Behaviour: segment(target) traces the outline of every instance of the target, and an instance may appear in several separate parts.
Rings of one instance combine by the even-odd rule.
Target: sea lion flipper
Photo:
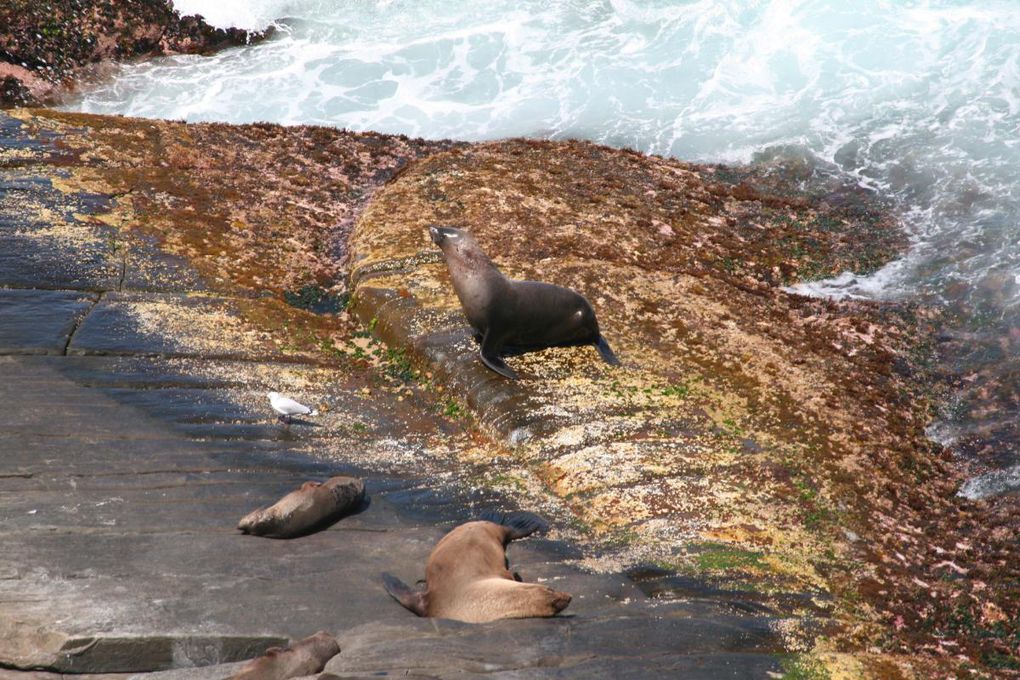
[[[398,579],[390,574],[384,572],[381,575],[387,592],[404,607],[421,617],[426,616],[424,597],[425,593],[414,590]]]
[[[480,356],[485,365],[492,370],[510,379],[517,379],[517,375],[515,371],[508,366],[502,358],[498,356],[488,356],[483,352]]]
[[[492,370],[510,379],[517,379],[517,374],[506,364],[501,355],[502,343],[495,341],[491,332],[487,330],[482,340],[480,351],[480,357],[484,364]]]
[[[535,532],[544,533],[548,530],[548,525],[543,519],[532,513],[526,512],[519,512],[506,514],[487,512],[481,515],[480,519],[504,526],[507,532],[506,537],[507,542],[528,536]]]
[[[603,336],[599,335],[594,344],[602,358],[608,365],[619,366],[621,363]]]

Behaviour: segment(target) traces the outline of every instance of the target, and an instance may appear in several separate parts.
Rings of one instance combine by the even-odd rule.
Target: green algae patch
[[[783,673],[779,677],[783,680],[833,680],[832,676],[821,661],[809,655],[796,655],[783,660],[781,665]]]
[[[286,302],[292,306],[319,314],[337,314],[346,308],[349,298],[346,294],[337,295],[330,292],[321,286],[308,284],[295,291],[285,291],[283,295]]]
[[[762,571],[764,567],[764,556],[762,552],[738,549],[726,544],[716,543],[706,543],[699,546],[692,546],[697,550],[696,563],[698,571],[707,572],[729,571],[733,569],[755,573]]]

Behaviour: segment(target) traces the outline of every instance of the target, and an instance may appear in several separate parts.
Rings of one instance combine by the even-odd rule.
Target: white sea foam
[[[959,495],[970,500],[977,500],[1020,490],[1020,465],[992,472],[969,479],[961,487],[958,492]]]
[[[898,297],[902,292],[901,286],[904,282],[910,260],[902,259],[891,262],[873,274],[866,276],[855,274],[851,272],[844,272],[835,277],[814,281],[803,282],[784,288],[788,292],[806,296],[836,299],[884,299]]]
[[[237,27],[252,30],[260,30],[266,28],[276,19],[288,16],[291,6],[306,5],[310,3],[296,3],[291,0],[173,0],[174,7],[183,15],[199,14],[205,18],[208,23],[221,28]]]

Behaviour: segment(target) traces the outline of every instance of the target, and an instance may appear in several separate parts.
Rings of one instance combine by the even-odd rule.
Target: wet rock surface
[[[702,602],[649,599],[626,574],[591,574],[577,566],[580,550],[557,536],[520,542],[509,549],[514,570],[575,594],[569,620],[510,622],[510,627],[464,628],[416,619],[384,593],[380,571],[417,575],[444,529],[490,508],[514,507],[512,500],[492,489],[475,489],[461,472],[449,469],[452,448],[471,448],[474,435],[379,384],[372,364],[329,365],[318,356],[278,347],[276,329],[257,328],[249,315],[223,313],[244,308],[251,299],[189,287],[199,275],[143,235],[101,229],[79,193],[40,178],[58,149],[18,146],[16,135],[5,146],[4,178],[25,187],[2,210],[8,237],[42,210],[75,238],[20,239],[20,256],[47,255],[47,267],[0,269],[1,358],[0,363],[0,479],[4,550],[0,556],[0,664],[5,678],[144,673],[149,678],[223,678],[238,670],[237,662],[322,629],[338,634],[353,631],[329,675],[400,674],[413,667],[441,677],[486,666],[485,657],[509,673],[555,667],[557,677],[593,677],[601,660],[634,676],[657,674],[665,657],[677,668],[724,669],[736,678],[779,669],[796,622],[773,610],[748,612],[710,594]],[[316,534],[291,541],[265,541],[236,532],[236,518],[310,479],[348,473],[366,479],[369,507]],[[323,412],[314,425],[280,427],[268,407],[264,394],[274,386],[303,396]],[[133,288],[138,271],[153,272],[144,292]],[[78,256],[102,245],[104,256],[92,260]],[[137,311],[140,304],[159,307],[148,316]]]
[[[869,266],[895,251],[899,236],[852,192],[835,187],[776,196],[778,180],[769,172],[698,167],[583,144],[509,142],[473,147],[315,128],[183,124],[38,112],[0,118],[5,133],[2,230],[22,255],[5,260],[0,286],[27,290],[1,335],[6,414],[2,503],[11,530],[10,563],[0,564],[0,598],[16,608],[19,636],[44,662],[18,663],[62,670],[62,636],[161,640],[164,648],[201,638],[202,664],[241,658],[215,641],[304,637],[321,628],[338,634],[343,650],[325,672],[340,677],[411,671],[424,676],[501,673],[504,677],[652,677],[663,667],[699,677],[760,677],[766,671],[909,677],[908,668],[940,668],[938,659],[906,659],[882,651],[914,650],[941,632],[916,626],[915,648],[900,646],[895,616],[936,616],[942,585],[926,580],[922,568],[936,567],[924,541],[912,537],[940,528],[924,521],[928,502],[941,513],[955,509],[955,481],[936,452],[926,448],[923,373],[909,357],[923,315],[788,297],[778,287],[803,274]],[[583,290],[626,366],[618,371],[602,365],[591,348],[566,348],[511,358],[527,380],[508,384],[477,362],[475,347],[423,226],[443,222],[469,227],[508,275],[549,280]],[[428,553],[444,529],[488,508],[536,510],[549,518],[555,529],[549,538],[514,544],[509,559],[524,577],[575,595],[566,619],[512,622],[512,628],[465,627],[415,619],[385,595],[377,573],[421,577]],[[370,507],[323,532],[287,543],[243,537],[232,529],[238,517],[308,480],[348,473],[366,479]],[[317,408],[315,424],[282,429],[273,419],[265,398],[271,388]],[[109,644],[75,645],[95,673],[117,667]],[[952,532],[935,542],[961,565]],[[77,629],[53,612],[78,611]],[[873,249],[853,248],[853,238],[870,239]]]
[[[342,649],[348,650],[328,662],[321,680],[382,676],[395,665],[406,670],[407,677],[452,678],[466,677],[527,678],[578,677],[603,678],[676,677],[707,678],[739,678],[762,677],[781,668],[767,652],[772,643],[772,634],[766,626],[746,619],[702,619],[666,609],[650,619],[639,611],[630,611],[624,619],[609,620],[571,615],[538,622],[507,621],[496,627],[491,624],[470,625],[447,621],[416,621],[400,625],[368,624],[349,631],[338,638]],[[664,650],[651,668],[640,660],[648,645]]]
[[[182,17],[168,0],[21,0],[7,0],[0,8],[0,106],[29,106],[52,102],[80,79],[89,77],[85,69],[92,67],[91,77],[99,77],[103,67],[109,68],[110,63],[127,59],[174,54],[208,53],[225,47],[241,45],[264,38],[265,34],[251,34],[239,29],[218,29],[210,26],[197,16]]]
[[[795,158],[753,170],[694,166],[589,145],[510,140],[443,152],[418,163],[377,195],[356,224],[351,243],[355,311],[383,337],[421,360],[478,414],[485,428],[511,449],[510,459],[536,476],[594,531],[628,536],[638,552],[652,545],[655,559],[678,570],[738,579],[788,602],[806,594],[818,606],[828,602],[850,638],[868,639],[884,624],[910,642],[882,642],[894,649],[971,649],[965,656],[1001,667],[1020,641],[1017,629],[996,613],[1016,610],[1007,526],[1017,527],[1015,504],[975,507],[955,497],[961,470],[924,433],[939,389],[932,370],[931,338],[939,318],[929,310],[803,299],[779,288],[791,278],[870,268],[895,252],[897,239],[876,205],[825,177],[798,176]],[[603,332],[625,364],[622,371],[604,367],[589,348],[554,349],[508,360],[527,380],[509,383],[482,366],[444,267],[425,234],[432,224],[467,228],[508,276],[567,285],[585,294],[595,307]],[[961,577],[974,568],[983,578],[944,586],[947,569]],[[776,180],[791,171],[805,183]],[[862,594],[876,607],[861,607]]]
[[[66,350],[71,336],[86,314],[95,304],[98,298],[96,294],[77,291],[61,291],[4,289],[0,291],[0,315],[4,318],[19,318],[25,320],[19,324],[4,324],[0,329],[0,354],[63,354]]]

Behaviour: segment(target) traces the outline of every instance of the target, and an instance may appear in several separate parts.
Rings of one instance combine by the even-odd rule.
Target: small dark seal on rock
[[[357,508],[364,498],[364,483],[360,479],[344,476],[335,476],[322,483],[310,481],[285,496],[272,506],[252,512],[240,520],[238,527],[243,533],[272,538],[289,538],[306,534],[325,523]]]
[[[568,288],[541,282],[512,280],[505,277],[481,249],[470,234],[460,229],[445,227],[429,227],[431,240],[442,249],[458,297],[468,320],[480,336],[482,361],[491,369],[509,378],[517,378],[516,374],[503,360],[504,349],[525,351],[555,346],[593,344],[607,363],[619,366],[619,361],[600,331],[593,308],[584,296]]]
[[[426,568],[426,591],[415,591],[392,575],[385,573],[381,575],[388,593],[402,605],[419,616],[451,619],[475,623],[512,618],[550,617],[567,608],[572,596],[538,584],[520,582],[519,577],[508,570],[505,548],[510,541],[525,537],[538,530],[545,530],[545,522],[527,512],[470,522],[457,527],[441,539],[430,555]]]
[[[270,648],[263,656],[253,659],[242,667],[234,676],[230,680],[283,680],[316,674],[322,671],[328,661],[341,651],[334,636],[321,631],[286,648]]]

